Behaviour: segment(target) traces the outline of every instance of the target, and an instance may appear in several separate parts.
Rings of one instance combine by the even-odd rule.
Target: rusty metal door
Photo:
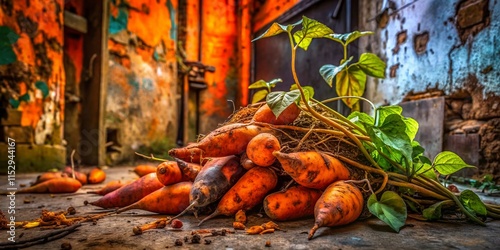
[[[311,18],[323,23],[332,29],[336,33],[345,33],[357,30],[358,18],[357,13],[358,1],[344,0],[333,0],[311,1],[303,0],[275,21],[282,24],[294,23],[299,20],[304,16]],[[319,100],[323,100],[337,96],[334,85],[331,89],[323,79],[319,73],[319,68],[325,64],[330,64],[339,65],[339,61],[343,58],[343,50],[341,45],[328,39],[314,39],[307,51],[300,49],[297,50],[296,64],[298,77],[302,85],[308,85],[315,88],[315,99]],[[291,70],[291,50],[289,41],[286,35],[282,34],[277,36],[258,40],[253,43],[253,51],[254,55],[253,66],[253,81],[261,79],[268,81],[277,78],[281,78],[284,82],[276,86],[275,90],[288,90],[293,81]],[[343,113],[348,109],[343,103],[338,102],[329,105],[333,108]],[[353,43],[349,47],[348,53],[356,58],[358,57],[358,51],[357,44]],[[252,35],[255,37],[263,33],[272,24],[269,24]],[[252,90],[250,96],[254,95]],[[296,27],[294,31],[299,30]]]

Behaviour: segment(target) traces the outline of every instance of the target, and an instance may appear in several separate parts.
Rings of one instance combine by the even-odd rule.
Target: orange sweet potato
[[[273,135],[269,133],[261,133],[252,138],[248,144],[246,150],[246,154],[249,159],[254,163],[259,166],[263,167],[267,167],[271,165],[275,162],[276,158],[273,154],[274,151],[280,150],[280,143],[278,139]]]
[[[181,212],[189,206],[189,194],[192,186],[192,182],[180,182],[175,184],[163,187],[149,194],[140,200],[126,207],[117,210],[117,213],[121,213],[130,210],[134,209],[138,209],[161,214],[177,214]]]
[[[313,237],[316,230],[321,227],[328,227],[344,225],[353,222],[359,217],[362,212],[364,204],[363,196],[360,190],[354,185],[341,181],[337,181],[328,186],[316,203],[314,208],[315,222],[314,226],[310,231],[308,237],[309,241]]]
[[[138,201],[147,195],[165,186],[160,182],[159,182],[155,172],[149,174],[144,176],[135,181],[120,188],[112,192],[107,194],[96,201],[89,203],[89,204],[100,207],[105,208],[114,208],[127,206],[134,203]]]
[[[298,184],[309,188],[320,189],[322,190],[332,183],[338,180],[346,180],[350,179],[350,172],[339,160],[326,154],[313,151],[291,153],[287,154],[276,151],[273,153],[281,164],[284,171],[288,173]]]
[[[182,172],[178,166],[177,162],[173,161],[167,161],[158,165],[156,169],[156,174],[158,179],[162,184],[166,186],[177,183],[181,182],[183,178]]]
[[[261,203],[266,194],[276,187],[277,181],[277,176],[273,169],[261,167],[254,167],[246,172],[236,183],[221,199],[215,211],[200,222],[198,226],[209,219],[221,214],[223,215],[230,216],[235,215],[238,211],[242,210],[246,211]]]
[[[270,129],[257,126],[239,123],[235,123],[233,124],[225,125],[213,131],[197,143],[194,143],[182,148],[172,149],[168,152],[170,156],[182,159],[182,160],[194,158],[213,157],[221,157],[235,155],[239,154],[245,151],[248,143],[253,137],[260,133],[270,131]]]
[[[86,193],[88,193],[102,195],[102,196],[114,191],[120,188],[125,185],[130,183],[132,181],[126,182],[128,181],[115,180],[110,182],[109,182],[103,187],[97,191],[90,191]]]
[[[295,103],[293,103],[285,109],[277,118],[268,105],[266,104],[257,110],[252,119],[253,121],[266,123],[278,125],[284,125],[292,123],[299,115],[301,110],[299,108]]]
[[[91,184],[98,184],[103,182],[106,178],[106,173],[101,169],[96,167],[91,170],[88,175],[88,183]]]
[[[88,183],[87,175],[86,174],[75,170],[74,173],[76,179],[82,183],[82,185],[84,185]],[[72,177],[73,171],[72,167],[68,166],[67,166],[63,169],[63,173],[70,177]]]
[[[195,179],[189,196],[190,204],[188,208],[180,214],[175,217],[178,217],[194,208],[196,213],[197,209],[202,208],[220,199],[240,178],[244,173],[244,169],[240,166],[238,157],[234,156],[228,156],[226,157],[214,158],[204,166]]]
[[[134,168],[133,172],[137,174],[140,178],[141,177],[147,174],[151,173],[156,172],[157,168],[157,167],[150,165],[138,165]]]
[[[41,183],[39,183],[30,187],[16,191],[16,193],[73,193],[79,190],[83,186],[78,180],[68,177],[62,177],[50,179]]]
[[[314,215],[314,207],[322,192],[316,189],[312,189],[301,186],[294,186],[286,190],[273,193],[266,196],[263,203],[264,211],[272,220],[285,221],[297,219]]]
[[[62,173],[58,172],[46,172],[44,173],[43,173],[38,176],[37,177],[36,181],[32,184],[32,186],[46,181],[52,179],[60,178],[65,177],[67,177],[67,174]]]
[[[183,181],[194,181],[199,172],[201,171],[202,167],[200,164],[193,163],[184,161],[180,159],[175,159],[176,162],[182,173],[183,179]]]

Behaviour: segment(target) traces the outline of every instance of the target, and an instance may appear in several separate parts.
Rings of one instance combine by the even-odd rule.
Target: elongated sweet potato
[[[325,154],[313,151],[291,153],[287,154],[276,151],[273,153],[281,164],[285,172],[286,172],[299,184],[309,188],[320,189],[322,190],[332,183],[338,180],[346,180],[350,179],[350,172],[340,161],[335,158]]]
[[[193,163],[184,161],[180,159],[175,159],[176,162],[182,173],[183,178],[183,181],[194,181],[199,172],[201,171],[202,167],[200,164]]]
[[[73,193],[79,190],[83,186],[78,180],[68,177],[61,177],[59,178],[54,178],[20,190],[15,193]]]
[[[76,179],[82,183],[82,185],[84,185],[88,183],[87,175],[86,174],[75,170],[74,173]],[[67,175],[67,176],[72,177],[73,171],[72,167],[68,166],[66,166],[63,170],[62,172]]]
[[[55,179],[64,177],[68,177],[68,175],[63,173],[57,172],[46,172],[39,175],[36,180],[32,185],[33,186],[40,183],[44,182],[51,179]]]
[[[98,184],[104,182],[104,181],[106,178],[106,174],[102,169],[98,168],[94,168],[89,172],[88,177],[88,183],[91,184]]]
[[[344,225],[353,222],[359,217],[362,212],[364,204],[363,196],[360,190],[354,185],[342,181],[338,181],[328,186],[316,203],[314,211],[315,219],[315,223],[308,236],[309,241],[313,237],[316,230],[321,227],[328,227]]]
[[[240,210],[248,210],[261,203],[266,194],[276,187],[277,181],[277,176],[273,169],[262,167],[254,167],[246,172],[236,183],[221,199],[215,211],[200,222],[198,226],[209,219],[221,214],[223,215],[230,216],[235,215]]]
[[[299,108],[295,103],[293,103],[288,107],[276,118],[276,117],[268,105],[266,104],[257,110],[252,119],[253,121],[266,123],[278,125],[284,125],[292,123],[299,115],[301,110]]]
[[[127,184],[131,183],[133,181],[127,181],[117,180],[116,180],[108,182],[104,187],[96,191],[90,191],[86,193],[95,194],[102,195],[102,196],[112,192],[118,189]]]
[[[134,168],[133,172],[137,174],[140,178],[141,177],[147,174],[151,173],[156,172],[157,168],[156,166],[148,165],[138,165]]]
[[[284,221],[293,220],[314,215],[314,206],[322,193],[320,190],[307,188],[302,186],[293,186],[286,190],[273,193],[266,196],[264,200],[263,205],[265,212],[271,220]]]
[[[270,131],[270,129],[257,126],[239,123],[234,123],[219,128],[213,131],[197,143],[191,144],[185,147],[181,148],[172,149],[168,152],[170,156],[182,159],[182,160],[202,157],[221,157],[240,154],[245,151],[248,143],[253,137],[260,133]]]
[[[165,186],[160,182],[158,180],[156,173],[151,173],[144,176],[135,181],[120,188],[112,192],[107,194],[96,201],[89,203],[89,204],[100,207],[105,208],[114,208],[127,206],[134,203],[138,201],[147,195]]]
[[[162,184],[166,186],[181,182],[183,178],[182,172],[181,171],[176,161],[167,161],[158,165],[156,170],[156,174],[158,179]]]
[[[257,165],[263,167],[267,167],[271,165],[275,162],[276,158],[273,154],[274,151],[280,150],[280,143],[278,139],[273,135],[269,133],[261,133],[252,138],[248,144],[246,150],[246,154],[251,161]]]
[[[195,179],[189,196],[190,204],[187,209],[175,217],[178,217],[182,215],[186,212],[191,211],[193,208],[197,209],[202,208],[220,199],[240,178],[244,173],[245,170],[240,166],[238,157],[234,156],[228,156],[226,157],[214,158],[204,166]]]
[[[149,194],[140,200],[126,207],[117,210],[117,213],[121,213],[130,210],[134,209],[138,209],[161,214],[177,214],[181,212],[189,206],[189,194],[192,187],[192,182],[180,182],[175,184],[163,187]]]

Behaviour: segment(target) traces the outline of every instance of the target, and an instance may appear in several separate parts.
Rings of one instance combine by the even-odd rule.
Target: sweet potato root
[[[18,191],[15,193],[73,193],[79,190],[83,186],[78,180],[68,177],[61,177],[59,178],[54,178],[32,186]]]
[[[239,154],[245,151],[248,143],[253,137],[260,133],[270,131],[270,129],[252,125],[238,123],[234,123],[219,128],[210,133],[200,141],[197,143],[191,144],[183,148],[172,149],[168,152],[170,156],[182,159],[182,160],[194,158],[207,157],[221,157],[235,155]]]
[[[182,173],[176,161],[167,161],[158,165],[156,169],[156,174],[158,179],[163,185],[168,186],[182,181],[183,177]]]
[[[116,180],[108,183],[103,187],[97,191],[92,191],[86,192],[92,194],[105,195],[118,189],[127,184],[131,183],[131,181],[127,182],[127,181]]]
[[[74,173],[76,179],[82,183],[82,185],[86,185],[88,183],[88,179],[86,174],[75,170]],[[73,171],[72,167],[68,166],[66,166],[63,170],[62,172],[67,175],[67,176],[72,177]]]
[[[325,154],[313,151],[291,153],[287,154],[276,151],[273,153],[280,162],[285,172],[287,172],[295,181],[301,185],[309,188],[320,189],[322,190],[332,183],[338,180],[346,180],[350,179],[350,172],[340,161],[335,158]]]
[[[140,178],[141,177],[150,173],[156,172],[157,168],[156,166],[148,165],[138,165],[134,168],[133,172],[137,174]]]
[[[195,179],[189,196],[190,204],[187,209],[175,217],[178,217],[194,208],[202,208],[220,199],[240,178],[244,173],[244,169],[240,166],[238,157],[234,156],[228,156],[226,157],[214,158],[205,165]]]
[[[342,181],[338,181],[328,186],[316,203],[314,211],[315,219],[314,227],[310,231],[308,237],[309,241],[313,237],[316,230],[321,227],[329,227],[343,225],[353,222],[359,217],[362,212],[364,204],[363,196],[360,190],[354,185]]]
[[[312,189],[301,186],[294,186],[286,190],[273,193],[266,196],[263,203],[264,211],[272,220],[283,221],[293,220],[314,215],[314,207],[322,192],[316,189]]]
[[[288,107],[276,118],[276,117],[268,105],[266,104],[259,108],[254,115],[252,119],[253,121],[266,123],[278,125],[284,125],[292,123],[299,115],[301,110],[299,108],[295,103],[293,103]]]
[[[254,163],[259,166],[263,167],[267,167],[271,165],[275,162],[276,158],[273,154],[274,151],[280,150],[280,143],[278,139],[273,135],[269,133],[261,133],[252,138],[248,144],[246,150],[246,154],[249,159]]]
[[[194,181],[199,172],[201,171],[202,167],[200,164],[193,163],[184,161],[180,159],[175,159],[176,162],[182,173],[183,178],[183,181]]]
[[[40,183],[44,182],[48,180],[53,179],[65,177],[68,177],[68,175],[64,173],[58,172],[46,172],[39,175],[36,180],[32,185],[33,186]]]
[[[214,213],[208,216],[199,223],[198,226],[209,219],[221,214],[223,215],[230,216],[235,215],[238,211],[242,210],[246,211],[261,203],[266,194],[276,187],[277,181],[277,176],[273,169],[262,167],[254,167],[244,174],[238,181],[221,199]]]
[[[157,180],[156,173],[151,173],[144,176],[135,181],[120,188],[112,192],[107,194],[96,201],[89,203],[89,204],[103,208],[114,208],[127,206],[134,203],[138,201],[147,195],[165,186]]]
[[[149,194],[140,200],[126,207],[117,210],[117,213],[121,213],[130,210],[134,209],[138,209],[161,214],[177,214],[181,212],[188,207],[189,203],[189,194],[192,186],[192,182],[180,182],[175,184],[163,187]]]
[[[98,168],[94,168],[89,172],[88,177],[88,183],[91,184],[98,184],[103,182],[106,178],[106,174],[102,169]]]

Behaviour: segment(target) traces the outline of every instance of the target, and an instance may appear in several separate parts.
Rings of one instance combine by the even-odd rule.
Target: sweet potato
[[[40,183],[44,182],[48,180],[53,179],[65,177],[67,177],[67,174],[62,173],[58,172],[46,172],[39,175],[36,180],[32,185],[33,186]]]
[[[310,231],[308,237],[309,241],[312,238],[316,230],[321,227],[328,227],[344,225],[353,222],[359,217],[362,212],[364,204],[363,196],[360,190],[354,185],[341,181],[337,181],[328,186],[316,203],[314,208],[315,222],[314,226]]]
[[[316,189],[312,189],[301,186],[294,186],[286,190],[273,193],[266,196],[263,203],[264,210],[268,217],[272,219],[272,220],[283,221],[293,220],[314,215],[314,207],[322,192]]]
[[[261,133],[252,138],[248,144],[246,150],[246,154],[251,161],[257,165],[262,167],[266,167],[271,165],[275,162],[276,158],[273,154],[274,151],[280,150],[280,143],[278,139],[273,135],[269,133]]]
[[[183,177],[180,169],[178,166],[177,162],[173,161],[167,161],[158,165],[156,170],[156,174],[158,179],[162,184],[166,186],[181,182]]]
[[[299,115],[301,110],[299,108],[295,103],[293,103],[283,111],[277,118],[268,105],[266,104],[259,108],[255,113],[252,119],[253,121],[266,123],[278,125],[284,125],[292,123]]]
[[[193,163],[184,161],[176,158],[175,160],[182,173],[183,178],[183,181],[194,181],[199,172],[201,171],[202,167],[200,164]]]
[[[82,185],[84,185],[88,183],[87,175],[86,174],[75,170],[74,173],[76,179],[81,182]],[[68,166],[66,166],[63,170],[62,172],[67,175],[67,176],[72,177],[73,171],[72,167]]]
[[[270,131],[270,129],[257,126],[239,123],[235,123],[233,124],[225,125],[213,131],[197,143],[191,144],[183,148],[172,149],[168,152],[170,156],[183,159],[210,157],[221,157],[240,154],[240,153],[244,152],[249,141],[255,136],[260,133]]]
[[[226,194],[221,199],[216,209],[213,213],[202,220],[198,225],[200,225],[204,222],[220,214],[228,216],[235,215],[240,210],[248,210],[261,203],[266,194],[276,187],[277,181],[277,176],[273,169],[261,167],[254,167],[246,172]]]
[[[298,184],[309,188],[320,189],[322,190],[332,183],[338,180],[346,180],[350,179],[350,172],[339,160],[326,154],[313,151],[291,153],[287,154],[276,151],[273,153],[282,165],[284,171],[288,173]]]
[[[128,181],[115,180],[110,182],[109,182],[103,187],[97,191],[89,191],[86,193],[95,194],[102,195],[102,196],[114,191],[120,188],[125,185],[130,183],[132,181],[126,182]]]
[[[101,183],[105,180],[106,176],[106,173],[101,169],[96,167],[91,170],[88,175],[88,183],[91,184],[97,184]]]
[[[140,178],[141,177],[150,173],[156,172],[157,168],[157,167],[150,165],[138,165],[134,168],[133,172],[137,174]]]
[[[117,210],[117,213],[121,213],[130,210],[134,209],[138,209],[161,214],[177,214],[181,212],[188,207],[189,203],[189,194],[192,186],[192,182],[180,182],[175,184],[163,187],[149,194],[140,200],[126,207]]]
[[[187,209],[175,217],[179,217],[187,211],[191,211],[193,208],[197,209],[202,208],[220,199],[240,178],[244,173],[244,169],[240,166],[238,157],[234,156],[228,156],[226,157],[214,158],[204,166],[195,179],[189,196],[190,204]]]
[[[160,182],[158,180],[156,173],[151,173],[144,176],[135,181],[120,188],[112,192],[107,194],[96,201],[89,203],[89,204],[103,208],[111,208],[122,207],[127,206],[134,203],[138,201],[147,195],[165,186]]]
[[[78,180],[68,177],[62,177],[50,179],[41,183],[39,183],[30,187],[16,191],[16,193],[73,193],[79,190],[83,186]]]

